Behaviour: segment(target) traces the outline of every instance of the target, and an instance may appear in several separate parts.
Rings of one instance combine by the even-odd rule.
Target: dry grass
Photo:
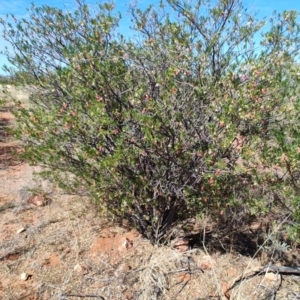
[[[224,292],[234,283],[237,278],[261,267],[260,260],[235,254],[217,254],[210,255],[203,249],[192,249],[182,253],[169,246],[153,247],[144,239],[137,235],[129,237],[129,247],[124,246],[126,230],[107,221],[96,212],[94,206],[85,199],[58,193],[52,196],[51,205],[40,207],[28,206],[25,201],[17,205],[20,209],[10,206],[0,212],[1,227],[0,260],[0,280],[2,284],[1,299],[56,299],[81,299],[85,295],[101,296],[105,299],[217,299],[225,299]],[[278,291],[275,285],[281,275],[271,276],[264,274],[257,274],[251,278],[245,278],[230,291],[231,299],[261,299],[272,291]],[[27,281],[20,280],[20,276],[24,271],[30,275]],[[21,233],[17,234],[18,228],[27,228]],[[285,291],[292,291],[291,287],[285,286]],[[107,242],[111,242],[112,247],[107,247]],[[297,289],[294,283],[293,289],[296,294]]]

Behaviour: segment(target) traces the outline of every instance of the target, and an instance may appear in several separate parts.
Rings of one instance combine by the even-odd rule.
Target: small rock
[[[26,229],[25,227],[21,227],[21,228],[17,230],[17,234],[19,234],[27,230]]]
[[[29,203],[35,206],[40,206],[38,207],[44,206],[46,205],[48,201],[44,195],[42,194],[37,194],[39,195],[34,195],[28,199],[28,203]]]
[[[74,270],[75,271],[79,274],[84,275],[88,274],[88,270],[87,267],[79,263],[75,265]]]
[[[265,275],[262,281],[262,284],[265,284],[267,286],[274,287],[278,288],[281,284],[282,278],[281,280],[281,275],[277,274],[275,274],[270,272],[266,274]]]
[[[121,252],[124,250],[128,250],[128,249],[132,248],[133,243],[131,241],[130,242],[128,238],[125,238],[124,240],[118,248],[118,251]]]
[[[24,281],[27,281],[30,275],[28,273],[24,272],[20,275],[20,279]]]
[[[174,248],[180,252],[185,252],[189,250],[189,240],[185,238],[180,238],[176,240],[173,246],[174,246]]]
[[[250,226],[250,230],[255,232],[259,230],[261,227],[261,223],[259,222],[253,222]]]

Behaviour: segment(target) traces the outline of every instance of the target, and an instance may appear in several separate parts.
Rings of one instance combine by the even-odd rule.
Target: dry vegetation
[[[29,299],[193,299],[300,299],[299,251],[273,247],[271,252],[262,251],[269,241],[277,238],[280,227],[268,231],[270,219],[259,219],[245,220],[243,228],[232,235],[221,227],[214,227],[209,219],[198,221],[192,220],[178,233],[178,237],[167,245],[158,247],[152,245],[134,230],[115,220],[108,220],[98,213],[97,207],[85,198],[75,195],[67,195],[48,183],[34,177],[34,173],[39,171],[39,167],[34,167],[19,161],[12,154],[18,147],[17,143],[6,135],[5,127],[11,124],[13,117],[5,107],[0,113],[0,267],[0,298],[4,300]],[[21,101],[25,100],[23,92],[17,91]],[[283,269],[284,263],[289,268]]]

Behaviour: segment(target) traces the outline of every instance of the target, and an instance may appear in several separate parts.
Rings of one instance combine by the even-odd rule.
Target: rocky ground
[[[205,222],[195,222],[193,230],[199,233],[199,242],[193,245],[184,239],[177,239],[162,247],[153,246],[135,230],[100,215],[96,206],[83,197],[65,194],[45,181],[36,178],[33,174],[39,171],[39,167],[31,166],[12,155],[21,150],[21,145],[5,134],[5,127],[13,123],[13,117],[7,108],[0,112],[0,299],[7,300],[26,299],[30,300],[65,299],[195,299],[238,299],[242,300],[267,299],[300,299],[300,278],[296,262],[290,261],[289,266],[294,266],[294,272],[290,273],[283,272],[280,268],[270,270],[264,267],[268,261],[255,254],[243,255],[235,251],[225,253],[220,251],[209,251],[202,234],[206,229]],[[249,231],[255,232],[259,224],[254,222],[249,227]],[[293,251],[289,255],[298,255],[297,249]]]

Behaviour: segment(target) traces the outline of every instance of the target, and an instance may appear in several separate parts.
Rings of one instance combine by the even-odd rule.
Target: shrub
[[[45,176],[54,180],[67,190],[82,191],[100,203],[102,208],[113,215],[124,218],[134,225],[154,243],[162,241],[166,233],[181,220],[207,211],[217,217],[224,214],[230,205],[247,205],[258,212],[266,207],[261,203],[267,191],[275,192],[274,173],[258,168],[276,164],[278,156],[283,150],[280,135],[289,132],[296,146],[298,139],[290,127],[288,106],[292,103],[295,121],[297,117],[296,73],[291,70],[297,56],[298,28],[296,12],[286,12],[276,17],[259,43],[255,41],[265,22],[257,20],[243,8],[240,0],[220,0],[213,6],[209,1],[199,0],[189,4],[185,1],[173,0],[163,1],[157,9],[151,6],[144,11],[134,6],[129,7],[133,22],[133,32],[131,37],[116,33],[121,15],[114,14],[112,3],[101,4],[92,11],[86,4],[79,0],[77,10],[69,12],[47,6],[29,8],[30,19],[15,20],[15,26],[3,20],[4,34],[16,51],[7,57],[18,70],[17,74],[27,74],[18,79],[36,88],[31,97],[32,106],[27,109],[18,106],[16,114],[20,121],[17,135],[24,140],[26,157],[34,164],[46,166]],[[280,181],[283,185],[293,188],[290,184]]]
[[[11,82],[11,78],[8,77],[3,75],[0,75],[0,83],[1,85],[6,84],[12,83]]]

